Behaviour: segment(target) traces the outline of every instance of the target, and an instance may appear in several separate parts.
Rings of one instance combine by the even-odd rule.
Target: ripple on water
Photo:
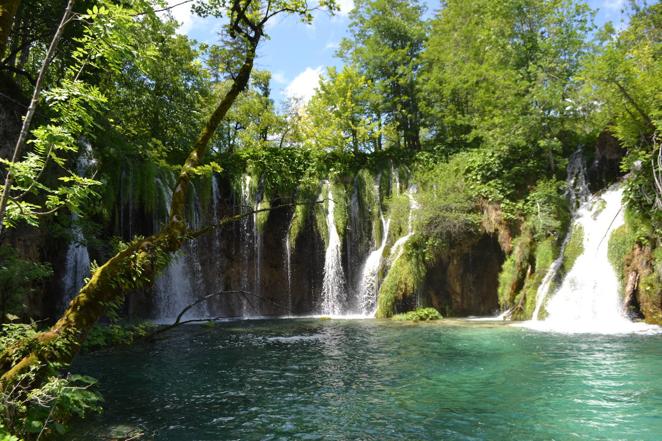
[[[95,434],[118,425],[139,426],[155,440],[173,441],[242,439],[247,440],[287,439],[362,440],[473,440],[550,439],[607,440],[630,439],[658,441],[662,428],[662,336],[632,335],[606,336],[547,334],[514,327],[447,322],[435,325],[404,325],[378,321],[282,320],[223,324],[211,329],[184,327],[155,344],[81,356],[74,369],[100,378],[107,409],[104,415],[77,429],[70,439],[94,440]]]

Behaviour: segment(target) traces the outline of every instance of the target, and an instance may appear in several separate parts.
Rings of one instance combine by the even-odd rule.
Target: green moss
[[[524,228],[522,234],[513,241],[513,251],[507,258],[502,267],[499,277],[498,297],[500,306],[504,309],[508,309],[515,306],[517,293],[518,294],[523,286],[531,257],[533,244],[533,238],[530,229]]]
[[[636,242],[636,236],[632,232],[629,226],[625,224],[614,231],[609,239],[608,246],[608,257],[619,279],[621,290],[624,290],[626,258],[631,252]]]
[[[416,322],[421,321],[431,321],[443,319],[441,315],[435,308],[429,307],[424,308],[417,308],[416,310],[392,316],[391,319],[397,321],[412,321]]]
[[[583,252],[583,240],[584,236],[583,227],[579,225],[575,225],[570,233],[571,235],[564,249],[563,256],[563,262],[560,269],[561,275],[567,274],[572,268],[577,259]]]
[[[337,231],[342,240],[347,229],[348,219],[349,214],[348,209],[347,192],[343,184],[339,183],[331,183],[331,194],[335,203],[334,214],[334,220]]]
[[[263,233],[267,222],[269,217],[269,211],[261,211],[256,214],[256,224],[258,232]],[[271,206],[270,202],[266,197],[258,203],[257,210],[268,210]]]
[[[640,280],[638,297],[641,309],[644,314],[646,322],[654,324],[662,325],[662,279],[657,271],[643,276]]]
[[[393,315],[396,311],[397,302],[414,295],[420,288],[424,278],[426,269],[423,261],[412,252],[404,252],[393,264],[389,270],[380,288],[378,299],[377,318],[387,318]]]
[[[307,204],[303,204],[295,206],[293,217],[290,224],[288,233],[289,237],[290,245],[293,249],[296,247],[297,241],[301,232],[305,226],[306,220],[309,214],[310,214],[311,206]]]
[[[532,318],[536,303],[537,297],[537,292],[550,267],[558,255],[559,251],[555,238],[549,237],[543,241],[536,244],[535,255],[535,271],[527,277],[521,294],[525,296],[523,310],[518,313],[515,318],[523,320],[527,320]]]
[[[390,231],[392,234],[392,240],[394,241],[408,233],[408,224],[410,212],[410,203],[409,198],[403,194],[401,195],[393,195],[388,201],[387,217],[390,217]],[[389,242],[388,246],[389,248],[394,244]]]
[[[592,214],[592,218],[595,219],[599,216],[602,211],[606,208],[607,204],[605,200],[601,198],[597,201],[597,202],[593,208]]]
[[[318,200],[322,200],[325,202],[316,204],[313,212],[315,220],[315,225],[320,235],[324,242],[325,246],[328,246],[328,239],[329,235],[326,217],[327,217],[328,203],[328,186],[322,186],[322,189],[318,198]]]

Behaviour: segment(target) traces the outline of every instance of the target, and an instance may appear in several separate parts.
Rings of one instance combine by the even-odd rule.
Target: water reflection
[[[119,424],[144,427],[156,440],[293,439],[375,439],[460,440],[627,439],[656,440],[662,431],[662,381],[662,336],[595,336],[549,335],[512,327],[457,324],[407,325],[375,321],[294,320],[290,321],[261,321],[225,324],[214,329],[183,328],[157,344],[90,355],[79,359],[76,369],[101,379],[109,411],[89,425],[80,427],[74,439],[94,439],[93,433]]]

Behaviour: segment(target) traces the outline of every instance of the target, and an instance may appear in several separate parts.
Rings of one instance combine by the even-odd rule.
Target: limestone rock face
[[[203,317],[260,317],[293,316],[321,314],[326,247],[325,212],[324,204],[314,204],[298,224],[296,241],[289,234],[296,208],[286,205],[295,195],[281,195],[268,201],[272,211],[253,216],[250,211],[265,204],[257,180],[245,180],[253,185],[250,191],[216,175],[213,190],[203,188],[209,181],[197,182],[196,200],[190,201],[192,216],[199,227],[217,223],[220,219],[245,213],[244,217],[186,243],[176,260],[179,267],[153,289],[131,294],[126,303],[124,314],[134,318],[172,319],[186,305],[201,297],[213,295],[209,300],[192,310],[192,315]],[[424,270],[423,283],[415,293],[403,293],[396,306],[396,312],[411,310],[419,306],[433,306],[446,316],[489,315],[497,310],[497,278],[504,256],[496,233],[475,233],[468,237],[456,238],[456,244],[440,254],[439,258]],[[348,179],[342,183],[343,201],[338,201],[340,225],[341,264],[345,282],[341,309],[343,314],[362,314],[360,290],[363,268],[369,255],[382,242],[383,226],[381,221],[390,215],[377,200],[371,177],[366,181]],[[132,204],[132,211],[126,207],[116,211],[105,234],[109,238],[115,236],[128,238],[129,233],[147,235],[159,225],[158,216],[146,215],[139,204]],[[97,247],[101,240],[90,247],[91,258],[101,262],[110,256],[111,248]],[[382,282],[389,272],[388,246],[377,276]],[[175,306],[166,317],[162,315],[164,298]],[[389,247],[398,239],[392,231],[388,237]]]
[[[623,174],[620,169],[620,163],[626,152],[619,144],[618,140],[607,131],[601,133],[597,140],[594,151],[594,157],[588,169],[588,176],[590,191],[594,192],[607,187],[616,181]]]
[[[436,263],[428,270],[423,287],[423,297],[445,316],[491,315],[498,310],[498,298],[497,294],[498,276],[504,260],[504,255],[496,238],[489,235],[483,235],[473,244],[465,249],[455,249],[441,256]]]

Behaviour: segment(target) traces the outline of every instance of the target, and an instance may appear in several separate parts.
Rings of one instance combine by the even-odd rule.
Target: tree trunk
[[[54,56],[61,37],[72,13],[75,0],[69,0],[64,13],[55,34],[52,39],[45,57],[40,68],[29,107],[23,120],[22,127],[12,155],[11,161],[12,165],[19,161],[22,150],[27,141],[32,120],[36,112],[40,97],[41,91],[46,75],[49,66]],[[9,200],[14,178],[9,168],[5,177],[4,186],[0,198],[0,237],[4,229],[3,224],[7,206]]]
[[[23,342],[0,355],[0,368],[4,373],[0,379],[0,390],[6,390],[14,384],[17,376],[31,368],[45,369],[54,363],[68,365],[78,352],[83,341],[96,322],[110,310],[119,306],[128,292],[134,289],[150,285],[160,270],[166,266],[170,254],[178,250],[187,238],[186,199],[190,183],[196,167],[200,166],[208,150],[210,139],[238,95],[248,84],[260,35],[250,42],[244,62],[230,89],[222,99],[204,127],[192,148],[180,172],[173,194],[169,222],[162,231],[147,238],[135,241],[96,270],[90,280],[81,290],[55,325],[32,340]]]
[[[13,22],[21,2],[21,0],[9,0],[2,2],[4,3],[0,8],[0,60],[4,57],[7,41],[12,28]]]

